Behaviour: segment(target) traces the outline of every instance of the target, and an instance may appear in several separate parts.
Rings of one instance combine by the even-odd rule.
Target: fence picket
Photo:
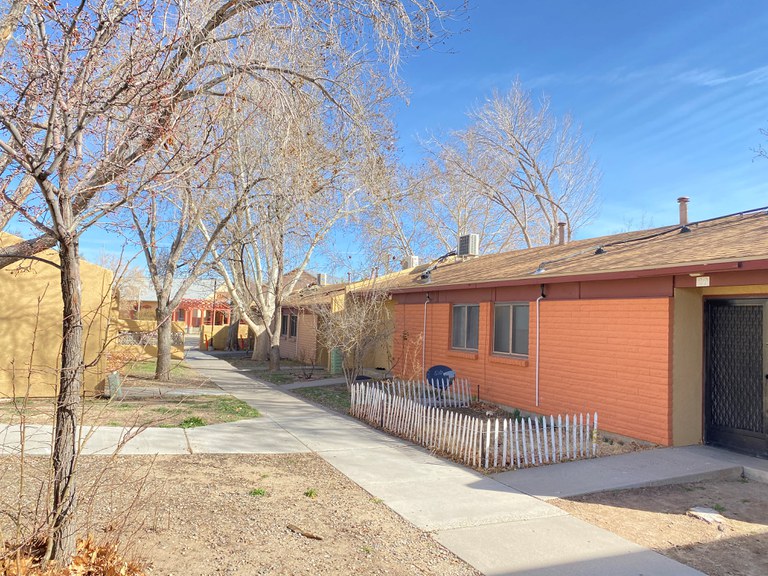
[[[550,419],[551,453],[552,459],[550,460],[554,463],[557,462],[557,457],[555,435],[555,427],[553,415],[550,415]]]
[[[482,466],[482,441],[483,437],[482,430],[482,422],[479,417],[475,419],[475,429],[476,429],[474,450],[475,450],[478,468]]]
[[[455,453],[456,448],[457,423],[459,414],[455,412],[451,412],[450,422],[449,446],[448,448],[451,453]]]
[[[465,461],[466,447],[466,424],[465,420],[467,415],[460,415],[460,424],[459,447],[459,458],[461,461]]]
[[[452,423],[454,412],[448,411],[446,415],[445,424],[445,438],[444,443],[446,452],[450,453],[451,449],[451,443]]]
[[[528,434],[530,443],[531,463],[535,467],[536,463],[535,444],[534,443],[533,428],[531,419],[529,416],[528,421]]]
[[[439,446],[442,451],[446,450],[447,419],[449,413],[443,410],[441,410],[439,418]]]
[[[598,422],[598,416],[597,412],[594,413],[593,424],[592,449],[592,456],[595,457],[597,452]]]
[[[431,405],[426,407],[425,424],[425,436],[424,445],[432,450],[433,442],[433,423],[434,409]]]
[[[396,405],[395,430],[397,435],[402,437],[402,426],[403,408],[403,404],[404,400],[402,396],[398,395]]]
[[[525,419],[521,419],[521,435],[523,454],[523,458],[526,468],[529,464],[528,457],[528,450],[526,442],[526,434]]]
[[[423,380],[353,383],[350,389],[350,414],[386,431],[436,451],[440,451],[459,461],[477,468],[519,468],[597,456],[598,414],[586,412],[564,415],[558,414],[556,423],[553,415],[522,418],[513,420],[508,418],[480,419],[448,408],[463,406],[470,393],[468,381],[456,379],[449,388],[443,379],[435,388]]]
[[[573,459],[576,459],[578,455],[577,450],[578,445],[577,442],[578,435],[576,414],[573,414],[572,425],[572,455]]]
[[[476,466],[476,458],[475,443],[476,433],[475,418],[470,416],[469,421],[468,451],[468,461],[472,462],[472,466]]]
[[[541,464],[542,462],[542,447],[540,435],[540,428],[539,417],[534,418],[535,423],[536,441],[537,450],[538,456],[538,463]]]
[[[584,453],[586,456],[589,452],[589,444],[591,436],[590,433],[590,414],[587,412],[585,416],[585,432]]]
[[[507,448],[508,420],[505,418],[502,425],[503,429],[502,436],[502,467],[506,467],[506,462]]]

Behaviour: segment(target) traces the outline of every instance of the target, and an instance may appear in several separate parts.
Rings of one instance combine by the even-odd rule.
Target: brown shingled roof
[[[283,299],[283,306],[290,307],[312,306],[330,303],[333,297],[344,292],[347,285],[343,283],[338,284],[328,285],[323,286],[315,285],[296,290]]]
[[[691,266],[704,266],[722,263],[768,260],[768,208],[760,209],[688,224],[686,232],[678,225],[575,241],[566,244],[533,248],[454,261],[442,264],[432,271],[428,282],[420,278],[420,273],[412,273],[402,278],[389,289],[396,292],[420,291],[431,288],[506,282],[522,283],[526,281],[538,283],[546,279],[559,280],[586,275],[621,274],[632,275],[641,271],[645,272]]]

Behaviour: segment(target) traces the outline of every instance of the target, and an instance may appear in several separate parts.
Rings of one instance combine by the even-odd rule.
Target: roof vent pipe
[[[557,223],[558,229],[558,244],[561,245],[565,244],[565,231],[566,223],[564,222],[559,222]]]
[[[688,204],[691,198],[683,196],[678,198],[677,201],[679,205],[679,224],[684,225],[688,224]]]

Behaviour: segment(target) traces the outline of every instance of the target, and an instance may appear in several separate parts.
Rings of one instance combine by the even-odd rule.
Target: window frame
[[[479,348],[480,309],[479,303],[459,303],[452,304],[451,311],[450,336],[451,340],[451,349],[462,351],[477,352]],[[469,324],[468,320],[469,314],[469,308],[475,308],[477,311],[476,317],[477,321],[476,333],[477,345],[473,347],[468,346],[469,335]],[[463,309],[463,321],[464,325],[463,336],[463,346],[456,344],[454,330],[456,319],[455,311],[458,309]]]
[[[493,302],[493,320],[491,330],[491,354],[498,356],[517,358],[528,358],[530,354],[530,302],[524,301],[512,301],[508,302]],[[525,352],[514,352],[516,343],[514,326],[515,314],[515,308],[525,307],[528,311],[528,321],[526,329],[525,348]],[[496,335],[497,307],[508,307],[508,312],[507,316],[508,322],[508,343],[507,350],[497,350]]]
[[[298,316],[294,314],[289,314],[289,321],[288,338],[294,338],[297,336],[298,324]]]
[[[288,313],[281,313],[280,335],[283,337],[287,337],[288,333],[289,315]]]

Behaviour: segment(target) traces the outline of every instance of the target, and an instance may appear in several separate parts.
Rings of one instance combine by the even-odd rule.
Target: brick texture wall
[[[611,432],[666,445],[671,443],[670,407],[671,389],[671,298],[635,298],[631,299],[547,300],[541,301],[539,407],[535,403],[536,303],[531,301],[529,353],[528,360],[491,355],[492,315],[493,303],[480,301],[480,339],[477,354],[450,350],[451,303],[431,303],[427,305],[427,334],[424,349],[426,366],[445,364],[456,370],[460,377],[469,378],[475,392],[479,384],[480,398],[542,414],[589,411],[598,411],[600,427]],[[395,370],[402,377],[418,377],[421,373],[424,305],[399,303],[396,308],[394,348],[400,359]]]

